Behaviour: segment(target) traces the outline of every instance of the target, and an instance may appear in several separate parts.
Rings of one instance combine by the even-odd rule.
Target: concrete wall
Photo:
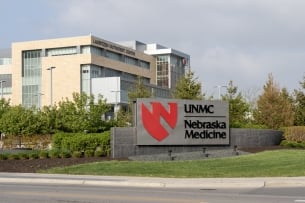
[[[231,140],[231,144],[229,145],[233,146],[235,145],[239,147],[261,147],[279,145],[282,139],[283,132],[282,131],[266,129],[247,129],[237,128],[234,128],[230,129]]]
[[[125,158],[131,156],[140,155],[155,154],[168,153],[169,149],[176,153],[183,152],[202,151],[204,147],[216,149],[217,148],[232,148],[236,145],[238,147],[257,147],[274,146],[279,144],[282,138],[282,132],[280,131],[265,129],[240,129],[234,128],[230,129],[230,145],[226,146],[203,146],[199,145],[187,146],[177,146],[173,145],[167,146],[136,146],[136,128],[132,127],[127,128],[111,128],[111,150],[112,158]]]

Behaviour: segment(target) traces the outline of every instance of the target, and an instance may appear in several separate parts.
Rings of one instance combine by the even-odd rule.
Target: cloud
[[[147,43],[156,42],[182,51],[191,55],[191,64],[196,73],[203,84],[211,86],[233,80],[242,90],[257,86],[262,87],[266,80],[268,73],[273,73],[276,80],[278,79],[281,86],[285,86],[290,89],[297,88],[298,82],[305,73],[304,69],[305,25],[305,14],[303,10],[305,1],[301,0],[279,0],[275,2],[271,0],[212,0],[180,0],[170,1],[156,0],[152,1],[148,0],[71,0],[51,1],[49,3],[53,12],[53,18],[47,18],[48,23],[45,30],[52,35],[77,35],[90,33],[111,41],[122,41],[136,39]]]

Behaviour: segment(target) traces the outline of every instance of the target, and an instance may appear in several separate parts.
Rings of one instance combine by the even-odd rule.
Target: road
[[[270,203],[274,202],[281,203],[298,203],[305,202],[305,187],[273,187],[249,188],[245,189],[241,188],[219,188],[215,189],[211,188],[187,188],[187,184],[184,188],[167,188],[127,187],[96,186],[88,185],[45,184],[8,183],[0,183],[0,203],[16,203],[20,202],[25,203],[156,203],[167,203],[171,202],[176,203],[224,203],[222,202],[231,203],[255,203]]]

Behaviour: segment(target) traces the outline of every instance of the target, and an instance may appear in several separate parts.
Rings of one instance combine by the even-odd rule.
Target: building
[[[127,93],[131,90],[134,81],[141,77],[145,85],[151,89],[156,97],[170,97],[170,90],[175,87],[176,82],[185,72],[185,68],[189,66],[190,56],[179,51],[156,44],[147,44],[136,41],[117,43],[110,42],[94,36],[93,35],[65,38],[20,42],[13,43],[11,49],[0,50],[0,81],[2,97],[10,98],[13,105],[21,104],[26,107],[35,106],[40,107],[46,105],[52,105],[66,98],[72,99],[72,92],[84,92],[88,94],[93,94],[97,99],[99,94],[108,100],[106,101],[116,106],[127,104],[128,102]]]

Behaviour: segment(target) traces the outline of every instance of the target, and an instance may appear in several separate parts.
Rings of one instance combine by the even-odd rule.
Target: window
[[[163,87],[169,87],[169,56],[167,55],[160,55],[162,56],[157,56],[157,85]]]
[[[35,106],[40,107],[41,80],[41,55],[42,51],[40,50],[32,50],[30,51],[24,51],[22,54],[23,58],[22,73],[22,102],[23,106],[28,107],[30,107]]]
[[[81,49],[81,53],[84,54],[92,54],[100,56],[101,56],[105,55],[103,53],[103,49],[98,47],[90,46],[82,46]]]
[[[12,63],[12,62],[11,58],[0,58],[0,65],[8,65]]]
[[[139,62],[139,66],[146,69],[150,69],[150,63],[145,61],[140,60]]]
[[[121,61],[122,55],[115,52],[114,52],[107,50],[106,51],[106,56],[105,54],[106,57],[114,60]]]
[[[125,56],[125,63],[133,65],[138,66],[138,60],[134,58],[127,56]]]
[[[46,51],[46,55],[49,56],[55,56],[68,55],[77,54],[77,48],[75,47],[64,47],[62,48],[57,48],[47,49]]]

